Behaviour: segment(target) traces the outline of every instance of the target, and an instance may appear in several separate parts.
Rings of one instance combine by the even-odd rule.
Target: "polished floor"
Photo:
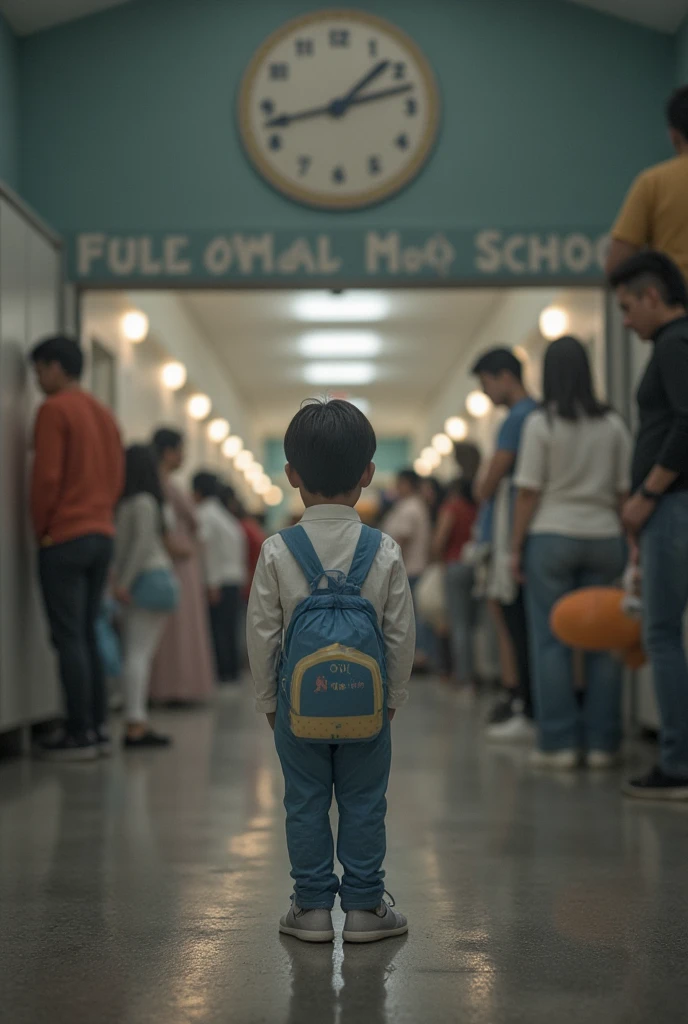
[[[166,713],[157,720],[177,737],[173,751],[119,756],[92,765],[52,766],[20,762],[0,765],[0,1016],[10,1024],[394,1024],[543,1024],[685,1022],[688,987],[688,808],[632,805],[620,799],[617,777],[550,777],[532,773],[522,751],[491,751],[480,741],[480,708],[430,681],[414,686],[414,701],[395,721],[395,761],[390,795],[388,885],[411,922],[410,936],[367,947],[310,947],[278,935],[275,922],[287,906],[290,887],[283,835],[280,772],[266,723],[253,714],[248,689],[223,693],[215,709]]]

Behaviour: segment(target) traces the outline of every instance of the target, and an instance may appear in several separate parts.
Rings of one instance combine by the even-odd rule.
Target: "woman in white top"
[[[126,748],[158,747],[170,745],[170,738],[156,733],[148,726],[148,692],[152,661],[160,641],[169,612],[142,607],[137,598],[136,584],[145,574],[172,575],[172,562],[165,545],[165,528],[162,487],[157,464],[151,448],[135,444],[127,450],[125,487],[117,514],[113,576],[113,593],[124,609],[123,633],[124,653],[123,677],[125,698],[126,732],[123,743]]]
[[[575,693],[572,651],[560,643],[550,630],[549,617],[554,604],[567,593],[581,587],[614,584],[623,572],[626,551],[619,509],[629,490],[630,436],[621,418],[595,397],[587,353],[577,338],[563,337],[548,348],[544,363],[542,409],[532,414],[525,426],[515,477],[518,490],[513,529],[513,564],[518,577],[525,568],[526,594],[534,670],[539,749],[533,757],[537,764],[566,770],[575,768],[584,755],[590,767],[611,767],[617,758],[621,740],[622,664],[606,653],[585,655],[585,692],[582,708]]]

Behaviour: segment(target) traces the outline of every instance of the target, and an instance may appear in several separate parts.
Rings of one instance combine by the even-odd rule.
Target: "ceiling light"
[[[284,495],[282,489],[276,485],[272,485],[264,496],[264,502],[270,506],[276,506],[282,503]]]
[[[468,425],[463,417],[453,416],[447,419],[444,426],[446,433],[453,441],[458,442],[462,441],[468,436]]]
[[[234,465],[237,470],[241,472],[244,472],[253,464],[254,460],[253,454],[248,450],[241,450],[234,460]]]
[[[426,477],[430,476],[432,474],[433,468],[424,458],[417,458],[414,463],[414,470],[419,476]]]
[[[303,370],[304,379],[310,384],[327,386],[340,385],[364,385],[369,384],[376,378],[376,369],[373,364],[361,362],[321,362],[306,364]]]
[[[371,291],[346,291],[338,295],[325,292],[302,292],[293,299],[293,312],[298,319],[310,322],[337,322],[344,323],[380,321],[389,315],[390,307],[389,298],[383,293]]]
[[[222,454],[229,459],[233,459],[243,450],[243,440],[238,435],[232,435],[225,440],[222,445]]]
[[[436,452],[441,456],[445,456],[450,455],[453,451],[454,446],[450,437],[445,433],[437,433],[432,439],[432,445]]]
[[[353,331],[330,330],[324,331],[310,332],[302,336],[298,345],[300,353],[307,357],[322,358],[341,357],[350,358],[375,356],[380,352],[381,346],[380,336],[374,332],[354,330]]]
[[[216,418],[209,423],[207,429],[207,436],[212,442],[221,443],[228,437],[230,430],[230,424],[225,418]]]
[[[441,457],[433,447],[425,447],[420,454],[420,458],[434,469],[440,465],[441,461]]]
[[[134,343],[139,343],[145,340],[148,334],[149,328],[149,319],[146,314],[138,310],[132,310],[122,316],[121,323],[122,332],[125,338]]]
[[[568,332],[570,324],[570,318],[567,311],[557,306],[550,306],[543,310],[539,318],[539,328],[542,335],[546,340],[552,341],[564,335]]]
[[[191,396],[187,404],[187,409],[188,413],[192,419],[199,421],[206,419],[210,412],[212,407],[210,398],[206,394],[199,393]]]
[[[467,397],[466,402],[466,408],[469,414],[475,418],[481,418],[487,415],[492,407],[492,403],[488,396],[482,392],[476,390],[471,392]]]
[[[187,371],[185,365],[179,362],[169,362],[163,365],[161,372],[161,378],[163,385],[173,391],[177,391],[185,385],[187,378]]]

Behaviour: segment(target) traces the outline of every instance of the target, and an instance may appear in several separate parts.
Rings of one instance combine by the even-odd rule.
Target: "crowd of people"
[[[134,444],[124,450],[113,415],[79,386],[84,356],[75,340],[57,335],[38,344],[32,354],[38,382],[46,397],[36,421],[31,508],[39,549],[40,580],[65,698],[65,730],[43,742],[40,753],[50,759],[89,760],[109,751],[112,741],[107,727],[109,695],[108,664],[122,665],[109,673],[120,675],[125,720],[124,749],[166,747],[171,739],[150,727],[150,702],[184,704],[206,700],[218,685],[238,682],[242,666],[244,609],[264,535],[260,522],[246,511],[232,488],[212,471],[196,472],[189,495],[171,479],[184,462],[184,435],[172,428],[158,428],[148,444]],[[121,646],[121,657],[107,656]]]

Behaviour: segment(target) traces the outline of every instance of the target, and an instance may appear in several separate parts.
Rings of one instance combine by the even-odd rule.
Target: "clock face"
[[[359,11],[324,11],[288,23],[271,36],[256,53],[242,83],[239,102],[239,125],[246,151],[261,174],[275,187],[300,202],[323,208],[358,208],[381,201],[402,188],[418,173],[431,152],[439,123],[439,97],[431,69],[415,43],[388,22]]]

